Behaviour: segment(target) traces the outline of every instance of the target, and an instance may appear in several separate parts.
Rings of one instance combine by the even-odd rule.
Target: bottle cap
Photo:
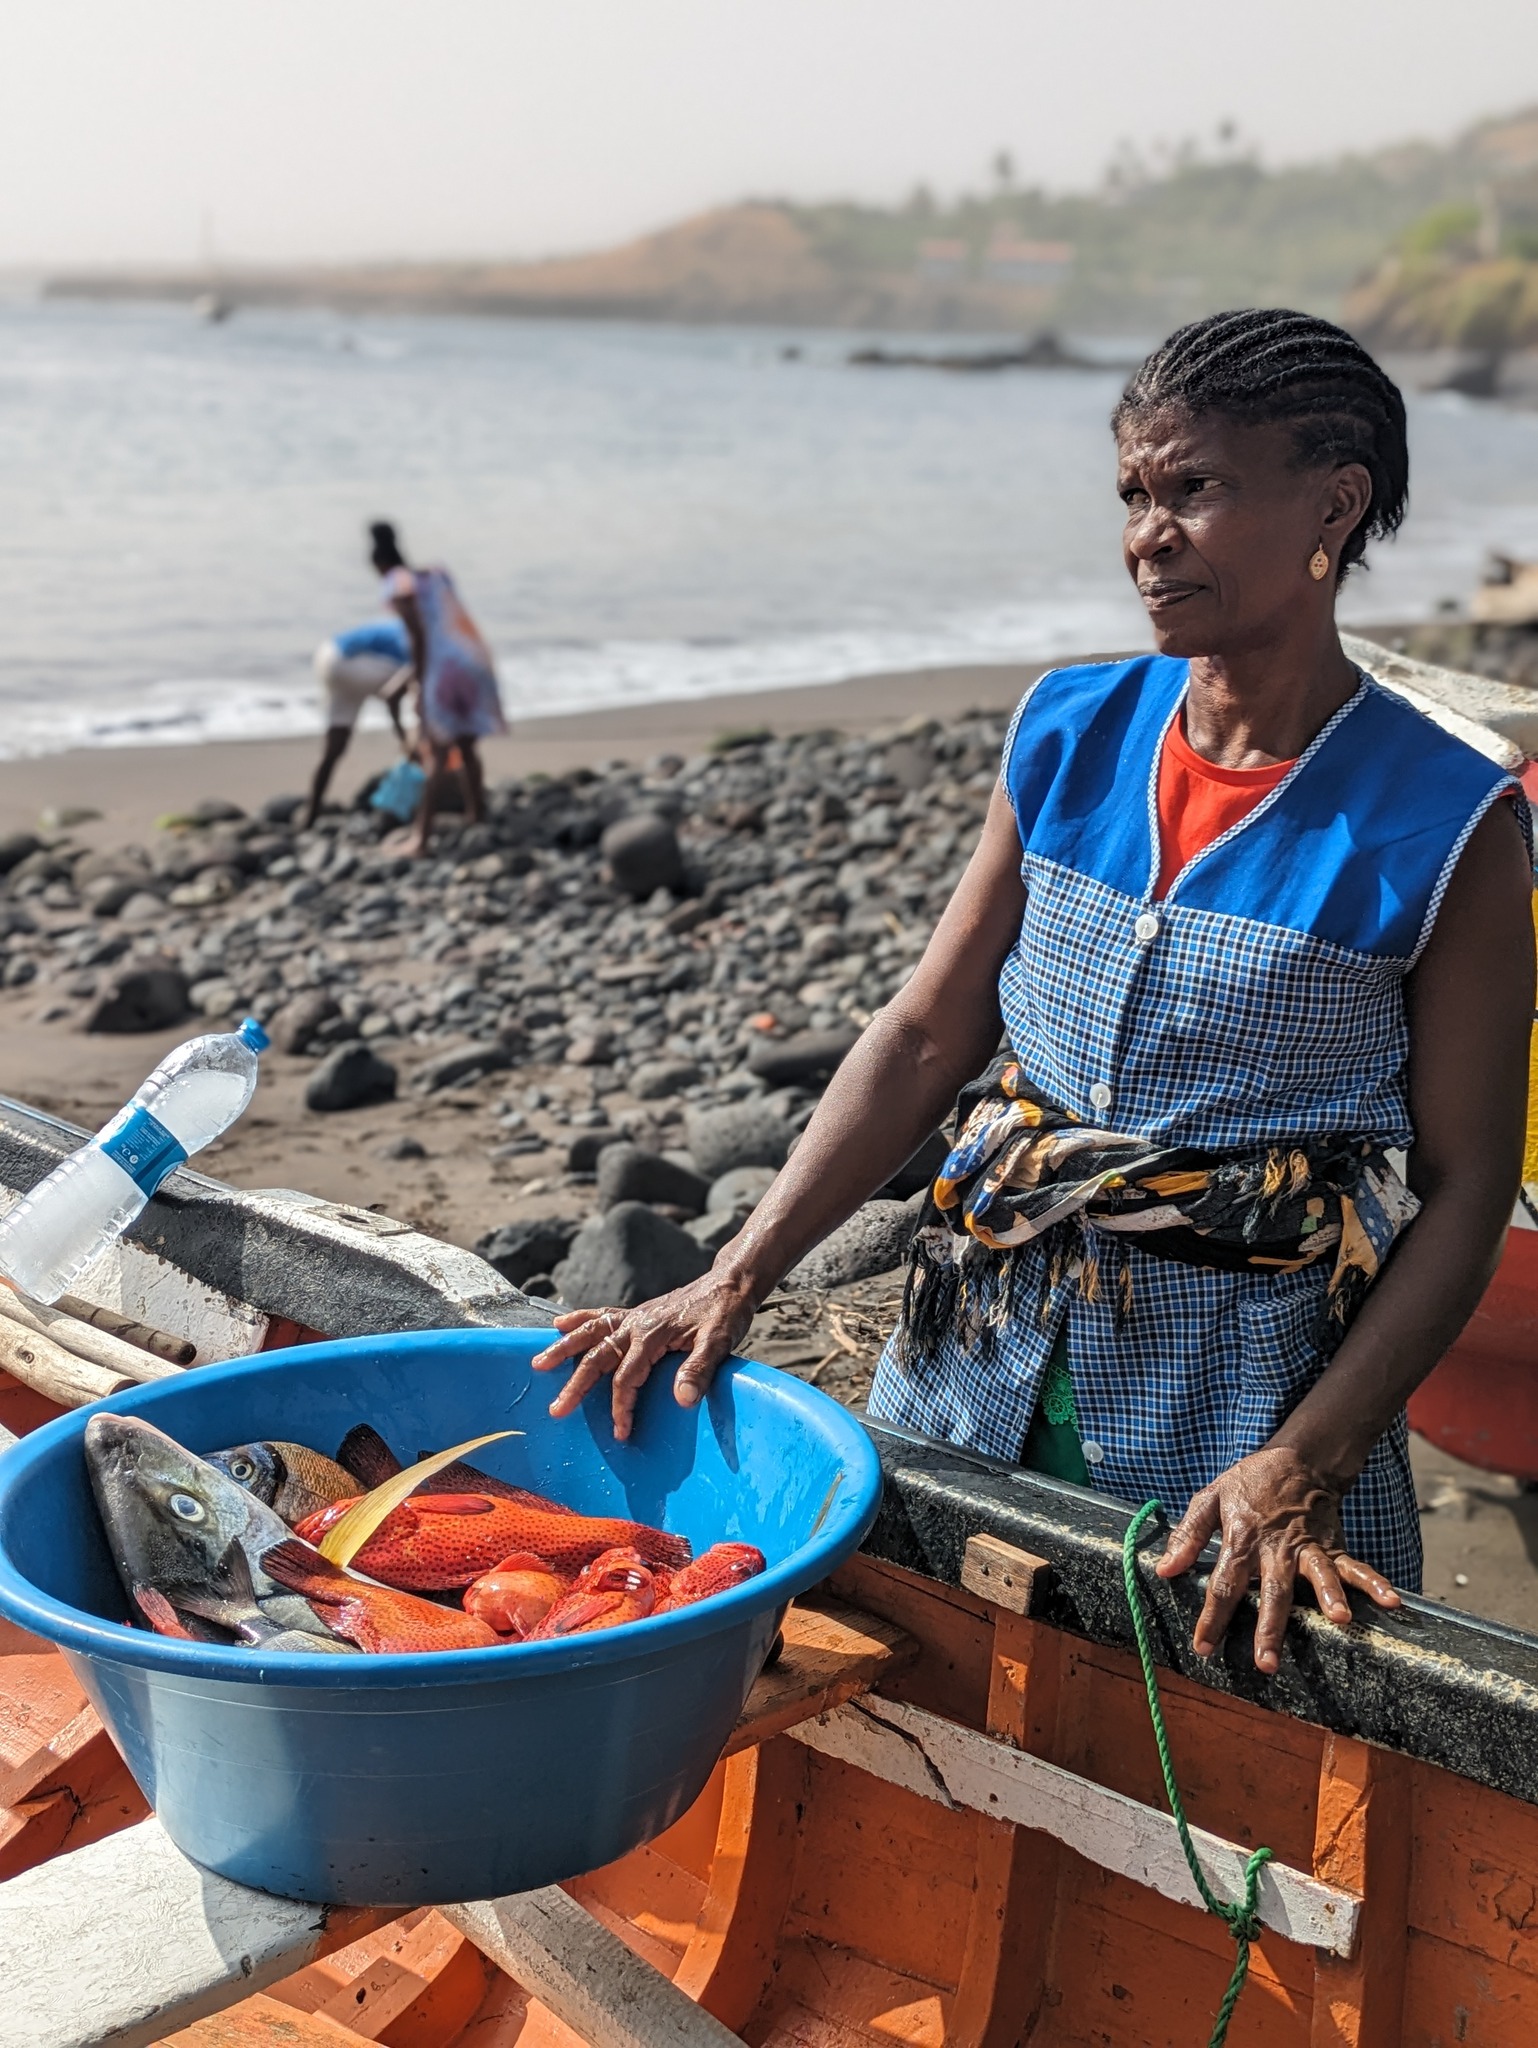
[[[238,1034],[248,1047],[258,1054],[266,1050],[270,1044],[270,1039],[260,1023],[254,1017],[248,1016],[241,1025]]]

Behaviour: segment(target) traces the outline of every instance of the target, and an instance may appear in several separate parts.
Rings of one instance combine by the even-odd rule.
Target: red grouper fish
[[[552,1514],[566,1515],[575,1512],[560,1503],[532,1491],[514,1486],[461,1460],[452,1463],[419,1483],[415,1493],[478,1493],[506,1499]],[[406,1469],[380,1434],[368,1424],[359,1424],[350,1429],[338,1448],[337,1463],[362,1489],[373,1489]]]
[[[655,1611],[657,1597],[656,1580],[634,1547],[617,1547],[602,1554],[582,1571],[572,1588],[528,1634],[527,1640],[537,1641],[602,1629],[645,1618]]]
[[[739,1542],[722,1542],[711,1547],[698,1558],[671,1575],[668,1585],[661,1591],[655,1612],[669,1612],[694,1604],[737,1586],[762,1573],[766,1567],[765,1555],[755,1545]]]
[[[677,1569],[689,1561],[692,1549],[684,1539],[634,1521],[531,1508],[509,1498],[475,1493],[429,1494],[415,1494],[389,1514],[352,1560],[356,1570],[389,1586],[416,1592],[462,1590],[515,1552],[532,1554],[559,1575],[570,1576],[613,1547],[634,1547],[645,1564]],[[344,1501],[318,1511],[299,1524],[296,1534],[317,1545],[352,1504]]]
[[[290,1539],[262,1555],[262,1568],[269,1578],[302,1596],[335,1634],[372,1653],[413,1653],[495,1646],[500,1640],[493,1630],[474,1617],[394,1589],[364,1582],[329,1561],[300,1540]]]
[[[514,1553],[471,1583],[463,1595],[463,1610],[503,1635],[518,1639],[525,1637],[569,1590],[570,1579],[553,1571],[543,1560],[529,1553]]]

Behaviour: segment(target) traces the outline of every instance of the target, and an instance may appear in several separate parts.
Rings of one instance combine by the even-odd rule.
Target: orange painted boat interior
[[[1219,1921],[1109,1872],[1044,1835],[920,1798],[778,1733],[722,1762],[691,1812],[652,1844],[567,1888],[604,1923],[755,2048],[1187,2048],[1205,2041],[1232,1962],[1232,1940]],[[1162,1675],[1172,1745],[1192,1822],[1248,1847],[1265,1841],[1282,1860],[1365,1898],[1363,1932],[1348,1962],[1264,1932],[1229,2040],[1238,2048],[1530,2048],[1538,2038],[1538,1809],[1421,1762]],[[914,1661],[885,1675],[880,1691],[994,1736],[1155,1807],[1161,1804],[1159,1768],[1135,1661],[885,1562],[858,1557],[832,1583],[841,1600],[898,1626],[918,1645]],[[429,1908],[347,1938],[371,1916],[334,1916],[331,1952],[290,1979],[166,2038],[191,2048],[314,2048],[369,2039],[397,2048],[572,2048],[578,2038]],[[145,1805],[59,1656],[16,1630],[0,1634],[0,1877],[142,1818]]]

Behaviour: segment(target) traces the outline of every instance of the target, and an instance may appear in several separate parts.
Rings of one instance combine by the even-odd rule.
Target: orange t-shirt
[[[1230,769],[1213,764],[1196,753],[1185,736],[1183,711],[1168,728],[1161,756],[1158,781],[1158,810],[1160,837],[1160,871],[1154,895],[1160,901],[1188,861],[1239,822],[1288,774],[1296,762],[1290,761],[1256,769]]]

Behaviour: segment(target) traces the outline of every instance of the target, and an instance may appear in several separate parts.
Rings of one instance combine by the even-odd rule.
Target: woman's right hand
[[[714,1269],[692,1283],[630,1309],[578,1309],[555,1318],[560,1337],[532,1360],[535,1371],[549,1371],[573,1359],[579,1362],[550,1407],[552,1417],[570,1416],[602,1377],[612,1376],[611,1404],[615,1439],[628,1439],[638,1395],[658,1361],[671,1352],[687,1353],[674,1376],[674,1396],[683,1407],[696,1406],[708,1389],[718,1365],[745,1339],[762,1297],[744,1277]]]

